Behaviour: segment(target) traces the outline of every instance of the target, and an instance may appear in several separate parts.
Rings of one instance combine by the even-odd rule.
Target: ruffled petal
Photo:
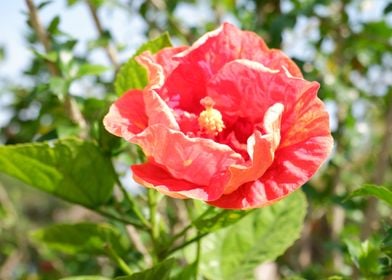
[[[227,64],[209,81],[208,88],[208,94],[215,102],[215,108],[219,110],[223,115],[225,123],[229,126],[234,123],[239,119],[244,119],[254,124],[260,123],[267,109],[275,103],[281,103],[285,105],[284,119],[290,114],[295,106],[305,106],[301,103],[301,96],[309,90],[314,93],[313,99],[316,95],[319,85],[315,82],[309,82],[301,78],[296,78],[291,75],[286,68],[275,69],[271,69],[258,62],[242,59],[238,59]],[[282,125],[282,131],[294,123],[287,125],[283,120]]]
[[[180,46],[178,47],[171,47],[165,48],[159,51],[155,54],[153,56],[153,60],[158,64],[162,66],[164,73],[166,77],[171,74],[172,71],[177,67],[179,63],[178,59],[175,58],[175,55],[184,51],[190,47],[188,46]]]
[[[208,200],[214,200],[223,194],[223,188],[229,177],[228,167],[234,164],[238,164],[243,162],[242,156],[235,152],[229,147],[225,145],[217,143],[209,139],[187,137],[181,132],[170,129],[163,125],[152,125],[134,138],[133,142],[141,146],[145,154],[153,159],[157,164],[164,166],[171,175],[175,178],[187,181],[199,186],[207,186]]]
[[[158,165],[153,162],[147,162],[147,163],[136,165],[131,166],[131,167],[135,181],[148,188],[153,188],[166,195],[177,198],[190,198],[197,199],[205,201],[209,199],[209,197],[216,197],[219,195],[212,193],[216,190],[212,189],[209,189],[205,186],[201,187],[187,181],[175,178],[163,167]]]
[[[331,151],[333,146],[333,138],[329,135],[321,135],[323,136],[312,137],[304,141],[291,146],[277,149],[273,163],[260,179],[253,182],[246,183],[233,192],[227,195],[223,195],[220,199],[208,203],[218,207],[232,209],[246,209],[262,207],[273,203],[285,197],[300,187],[311,178],[327,158]]]
[[[146,113],[144,99],[143,95],[143,91],[137,90],[131,90],[126,93],[111,106],[108,114],[104,118],[103,122],[106,129],[107,130],[114,135],[128,139],[132,138],[135,134],[139,133],[145,129],[148,125],[148,117]]]
[[[294,77],[303,77],[299,69],[292,60],[287,57],[284,53],[278,50],[270,50],[262,39],[256,33],[243,31],[228,23],[224,23],[221,27],[204,35],[189,48],[173,56],[173,60],[178,60],[179,64],[167,77],[166,81],[159,93],[168,103],[173,104],[172,108],[180,108],[189,112],[199,114],[204,108],[199,105],[199,101],[206,96],[206,83],[227,64],[234,60],[241,59],[258,62],[272,69],[279,69],[284,66]],[[223,94],[231,94],[227,92]]]
[[[248,153],[250,157],[250,161],[243,165],[234,165],[229,168],[231,175],[230,180],[225,188],[225,194],[229,194],[245,183],[254,181],[261,177],[274,161],[274,154],[280,142],[280,125],[282,113],[284,108],[282,104],[278,103],[268,109],[268,110],[264,117],[263,128],[266,134],[262,135],[258,130],[248,139]]]

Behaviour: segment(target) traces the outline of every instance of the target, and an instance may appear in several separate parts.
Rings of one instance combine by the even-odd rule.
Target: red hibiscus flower
[[[304,80],[299,68],[281,50],[269,49],[261,38],[254,33],[240,30],[226,22],[217,30],[207,33],[190,47],[176,47],[163,49],[154,55],[146,52],[137,57],[137,61],[148,70],[149,84],[142,90],[130,90],[112,105],[104,120],[105,128],[112,133],[140,146],[146,155],[148,162],[131,166],[135,180],[146,187],[153,188],[167,195],[177,198],[192,198],[202,200],[217,207],[233,209],[246,209],[260,207],[273,203],[294,191],[311,178],[328,156],[333,145],[329,127],[329,118],[322,101],[317,97],[318,83]]]

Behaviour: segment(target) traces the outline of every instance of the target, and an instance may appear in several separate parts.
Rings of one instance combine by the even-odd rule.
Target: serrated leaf
[[[94,143],[71,138],[48,143],[35,143],[16,145],[0,146],[0,172],[15,178],[33,187],[49,193],[65,200],[86,206],[90,208],[94,208],[103,204],[110,198],[115,181],[115,174],[110,159],[105,157]]]
[[[173,259],[168,259],[164,261],[147,270],[137,273],[133,274],[130,276],[118,277],[114,279],[116,280],[158,280],[156,279],[163,280],[170,280],[170,273],[175,262],[175,260]]]
[[[224,229],[211,234],[202,240],[202,258],[200,264],[200,272],[209,279],[252,279],[253,275],[253,270],[259,265],[264,262],[275,259],[283,253],[299,237],[302,227],[307,205],[305,196],[301,191],[297,191],[286,198],[271,206],[254,211],[236,223]]]
[[[117,229],[107,224],[81,223],[77,224],[57,224],[41,229],[34,231],[31,235],[36,242],[42,243],[49,248],[55,250],[72,255],[84,253],[84,254],[97,255],[105,255],[108,245],[121,256],[126,250],[125,246],[121,242],[121,236]]]
[[[392,188],[389,188],[382,186],[367,184],[362,187],[356,190],[349,195],[348,199],[359,196],[374,196],[390,205],[392,208]]]
[[[144,44],[136,51],[135,55],[124,64],[119,70],[116,77],[115,82],[115,90],[117,95],[121,95],[130,89],[143,89],[147,84],[147,73],[144,67],[143,67],[136,62],[135,57],[141,53],[148,50],[154,53],[165,47],[170,47],[171,45],[170,39],[167,33],[165,33],[160,36]]]

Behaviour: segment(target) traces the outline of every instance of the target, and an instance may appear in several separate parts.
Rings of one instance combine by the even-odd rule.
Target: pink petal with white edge
[[[141,133],[133,139],[133,142],[141,146],[144,152],[148,157],[152,157],[157,164],[164,166],[171,175],[175,178],[187,181],[199,186],[208,186],[207,192],[210,200],[216,199],[223,194],[223,188],[228,179],[229,175],[228,169],[230,165],[243,163],[242,157],[228,146],[214,142],[213,140],[200,138],[191,138],[186,136],[181,132],[169,129],[162,125],[152,125],[147,128]],[[210,194],[214,194],[213,198]]]
[[[106,129],[113,134],[120,137],[124,137],[126,139],[131,139],[134,135],[139,133],[145,129],[148,125],[148,117],[145,110],[144,96],[142,91],[138,90],[131,90],[126,93],[111,106],[109,112],[104,118],[103,122]]]

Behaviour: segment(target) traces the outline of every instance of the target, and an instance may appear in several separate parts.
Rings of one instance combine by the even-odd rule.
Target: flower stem
[[[157,194],[154,190],[148,189],[148,202],[150,213],[150,231],[149,231],[152,242],[153,248],[153,261],[154,263],[158,262],[158,253],[159,247],[158,245],[159,229],[157,221]]]

